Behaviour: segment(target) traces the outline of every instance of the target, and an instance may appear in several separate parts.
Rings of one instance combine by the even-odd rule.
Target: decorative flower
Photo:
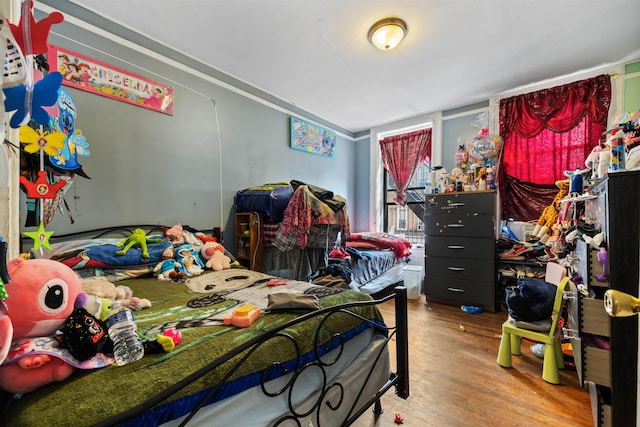
[[[20,139],[21,143],[25,144],[25,151],[32,154],[38,152],[41,148],[48,156],[57,156],[60,149],[64,148],[64,142],[66,138],[65,134],[61,132],[43,132],[37,131],[29,126],[25,125],[20,127]]]

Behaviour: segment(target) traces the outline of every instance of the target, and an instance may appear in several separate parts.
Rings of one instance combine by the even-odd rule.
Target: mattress
[[[347,246],[346,251],[350,256],[350,266],[354,281],[360,285],[364,285],[377,277],[395,265],[396,259],[394,252],[390,250],[357,249]]]
[[[398,263],[378,276],[368,282],[361,284],[353,281],[348,285],[352,289],[372,295],[378,293],[399,282],[404,280],[404,272],[403,268],[406,264],[402,263]]]
[[[210,427],[215,419],[215,425],[227,426],[265,426],[276,425],[277,420],[289,412],[289,398],[293,406],[299,410],[312,407],[320,400],[319,391],[323,382],[329,384],[339,384],[344,389],[340,392],[337,387],[330,389],[322,400],[337,403],[340,399],[344,400],[335,411],[329,410],[327,405],[320,405],[320,423],[315,419],[318,415],[315,411],[302,419],[302,425],[334,425],[335,421],[344,419],[354,404],[359,408],[366,401],[362,396],[370,397],[380,390],[388,379],[390,370],[388,349],[384,337],[369,330],[346,343],[344,348],[334,350],[326,356],[326,360],[333,360],[339,351],[343,353],[336,363],[327,367],[325,378],[322,371],[316,367],[306,369],[302,375],[294,379],[294,383],[291,388],[292,394],[284,393],[274,398],[266,398],[260,386],[252,388],[202,409],[189,421],[188,426]],[[284,389],[292,379],[293,373],[265,384],[265,389],[270,391]],[[186,417],[182,417],[171,422],[163,424],[164,427],[178,426]],[[364,393],[359,393],[364,384]]]

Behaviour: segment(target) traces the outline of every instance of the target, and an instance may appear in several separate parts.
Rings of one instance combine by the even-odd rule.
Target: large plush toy
[[[79,279],[72,269],[59,262],[46,259],[27,260],[17,257],[6,265],[11,280],[7,287],[8,297],[5,301],[10,322],[4,321],[0,323],[0,334],[3,348],[12,341],[12,347],[0,368],[0,389],[13,393],[27,393],[52,382],[64,380],[72,374],[76,367],[54,354],[56,349],[47,348],[39,352],[39,348],[45,340],[50,345],[55,347],[55,341],[51,338],[62,326],[84,296]]]
[[[561,205],[560,200],[567,196],[569,193],[570,185],[569,180],[563,180],[555,182],[559,190],[551,204],[544,208],[531,235],[538,238],[540,243],[546,244],[552,233],[552,226],[558,221]]]
[[[212,241],[207,241],[203,246],[200,251],[201,257],[206,260],[205,267],[213,270],[217,271],[230,268],[231,259],[225,255],[225,251],[224,247],[220,244]]]
[[[116,244],[116,246],[120,247],[124,246],[124,249],[114,252],[118,255],[125,255],[129,249],[133,247],[141,250],[143,258],[150,258],[147,248],[147,243],[158,243],[162,242],[162,239],[158,239],[148,238],[144,230],[140,228],[133,229],[132,235],[128,237],[122,241]]]

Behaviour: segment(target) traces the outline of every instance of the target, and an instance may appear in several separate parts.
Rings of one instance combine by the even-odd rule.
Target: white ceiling
[[[147,36],[349,131],[357,132],[401,119],[470,104],[518,87],[579,71],[640,58],[640,2],[634,0],[276,0],[69,0],[74,3]],[[394,51],[380,52],[367,41],[367,31],[373,23],[384,17],[400,17],[408,23],[409,31],[406,40]]]

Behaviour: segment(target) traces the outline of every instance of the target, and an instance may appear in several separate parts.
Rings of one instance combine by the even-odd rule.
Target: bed
[[[148,274],[116,282],[130,287],[134,295],[152,301],[152,307],[135,312],[139,335],[150,339],[166,328],[176,328],[182,332],[183,340],[169,353],[145,355],[141,360],[124,366],[113,365],[93,370],[78,370],[65,381],[48,385],[16,399],[3,395],[3,426],[54,425],[76,426],[95,425],[315,425],[349,425],[371,407],[380,412],[379,398],[393,387],[400,398],[407,398],[409,393],[406,304],[406,289],[398,287],[392,295],[378,301],[361,292],[328,288],[290,279],[284,286],[268,286],[271,275],[238,268],[219,271],[208,271],[183,283],[161,282]],[[237,306],[253,304],[265,313],[246,329],[224,324],[224,320]],[[319,308],[300,312],[289,309],[277,310],[270,302],[270,296],[278,293],[317,301]],[[384,319],[376,305],[395,298],[395,320]]]
[[[253,187],[236,193],[235,212],[257,212],[261,217],[260,234],[263,250],[263,271],[281,277],[305,281],[321,268],[326,267],[328,254],[341,234],[350,232],[350,228],[347,203],[344,198],[318,186],[291,180],[290,186],[283,188],[267,184],[263,187]],[[288,191],[284,188],[289,188],[291,192],[287,200]]]
[[[352,280],[349,284],[350,288],[376,296],[376,297],[392,291],[393,287],[404,282],[404,269],[411,254],[412,244],[404,238],[381,232],[355,232],[347,235],[342,253],[348,256],[348,264],[352,274]]]

